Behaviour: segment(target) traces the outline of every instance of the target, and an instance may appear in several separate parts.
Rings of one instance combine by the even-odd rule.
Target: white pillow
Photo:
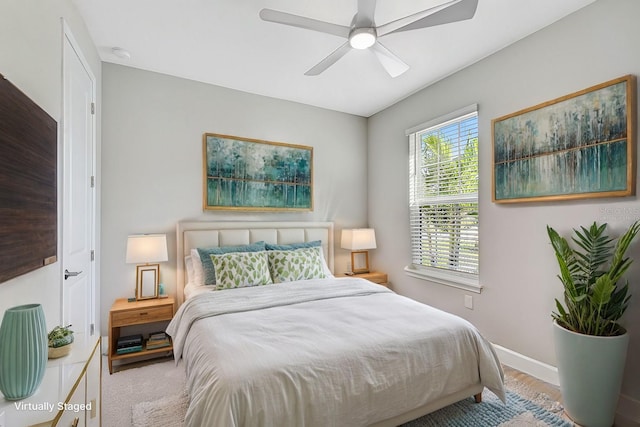
[[[204,285],[204,272],[201,260],[197,249],[191,249],[191,258],[193,266],[194,273],[194,277],[193,284]]]
[[[317,248],[319,251],[324,273],[327,279],[328,278],[333,278],[335,277],[328,266],[324,256],[324,252],[321,246]]]
[[[196,284],[198,283],[195,280],[195,273],[193,265],[192,257],[190,256],[185,256],[184,259],[184,264],[187,275],[187,284],[191,283]]]

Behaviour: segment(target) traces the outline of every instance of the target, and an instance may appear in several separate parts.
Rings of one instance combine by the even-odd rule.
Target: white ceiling
[[[258,13],[263,7],[348,26],[356,10],[357,0],[74,0],[86,23],[103,61],[144,69],[258,94],[368,117],[413,93],[495,52],[591,3],[596,0],[480,0],[474,19],[434,27],[392,34],[382,39],[384,45],[411,67],[408,72],[392,79],[377,61],[372,52],[353,50],[318,77],[304,76],[305,72],[346,41],[332,35],[261,21]],[[375,18],[379,25],[440,4],[446,0],[378,0]],[[117,46],[131,52],[131,59],[119,59],[110,49]]]

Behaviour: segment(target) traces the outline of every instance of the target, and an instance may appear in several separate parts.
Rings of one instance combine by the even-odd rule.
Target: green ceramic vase
[[[48,341],[44,313],[41,304],[30,304],[10,308],[5,311],[0,329],[0,389],[6,400],[19,400],[30,396],[35,393],[44,376],[48,355]]]

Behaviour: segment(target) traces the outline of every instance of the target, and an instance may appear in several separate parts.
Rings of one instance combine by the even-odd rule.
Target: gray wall
[[[176,271],[175,227],[178,221],[199,219],[218,220],[276,220],[335,221],[337,243],[341,228],[367,226],[366,119],[359,117],[247,93],[146,71],[105,63],[103,67],[104,116],[102,160],[102,262],[102,318],[106,319],[113,299],[133,296],[135,285],[135,265],[125,263],[126,235],[140,233],[167,233],[170,261],[161,265],[161,278],[170,294],[175,293]],[[202,212],[202,135],[206,132],[311,146],[314,150],[314,211],[300,213],[264,213]],[[336,272],[345,271],[349,252],[339,249],[339,242],[336,251]],[[106,335],[106,322],[101,333]]]
[[[555,365],[550,313],[554,308],[554,298],[561,296],[562,290],[552,249],[547,241],[545,226],[549,224],[564,234],[569,234],[572,228],[598,221],[610,223],[611,233],[618,234],[640,216],[640,204],[637,197],[598,199],[569,202],[499,205],[491,202],[491,120],[495,118],[628,74],[640,75],[640,58],[638,54],[640,3],[636,0],[601,0],[507,48],[423,90],[370,118],[369,123],[369,224],[376,229],[378,248],[373,253],[375,267],[387,271],[395,289],[401,293],[471,320],[492,342],[542,362]],[[408,141],[404,134],[405,129],[473,103],[479,104],[480,172],[480,278],[484,289],[481,295],[474,294],[474,310],[464,309],[464,291],[408,277],[402,270],[410,261],[408,225]],[[640,242],[636,242],[630,253],[637,261],[628,274],[633,295],[624,323],[632,334],[623,392],[627,401],[640,399],[640,324]]]
[[[97,91],[98,101],[100,96],[101,62],[83,21],[70,0],[3,0],[0,4],[0,73],[27,95],[57,121],[59,131],[62,116],[62,24],[61,17],[67,22],[89,65],[97,81]],[[59,211],[58,226],[58,262],[23,275],[0,284],[0,315],[9,307],[30,303],[42,303],[49,330],[62,321],[61,298],[62,268],[63,263],[61,249],[62,231],[60,226],[62,213]],[[62,164],[61,160],[62,140],[59,132],[58,143],[58,206],[61,207],[62,197]],[[100,110],[98,102],[97,133],[99,150]]]

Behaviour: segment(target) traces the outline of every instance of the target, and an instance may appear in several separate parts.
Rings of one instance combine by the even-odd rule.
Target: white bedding
[[[198,294],[203,293],[207,293],[215,291],[214,286],[207,286],[200,284],[187,283],[184,287],[184,296],[185,300],[187,300]]]
[[[186,426],[259,426],[263,427],[340,426],[365,426],[394,417],[475,384],[482,383],[504,400],[503,375],[499,362],[490,344],[465,320],[398,295],[383,287],[358,278],[310,280],[205,293],[193,297],[181,306],[167,330],[173,338],[176,360],[185,359],[190,403],[186,418]]]

